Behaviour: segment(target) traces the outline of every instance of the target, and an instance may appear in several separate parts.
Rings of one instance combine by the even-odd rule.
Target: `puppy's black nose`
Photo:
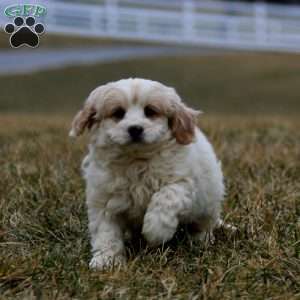
[[[143,133],[144,130],[142,126],[134,125],[136,126],[131,126],[128,128],[128,132],[130,136],[133,141],[137,141],[141,140]]]

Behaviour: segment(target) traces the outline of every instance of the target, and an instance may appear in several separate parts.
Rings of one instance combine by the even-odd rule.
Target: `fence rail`
[[[70,2],[41,0],[29,2],[42,4],[47,7],[47,14],[44,21],[47,31],[52,33],[80,35],[88,37],[104,37],[175,43],[190,45],[201,45],[237,49],[287,51],[300,52],[300,6],[290,5],[277,5],[261,3],[226,2],[190,0],[181,1],[177,0],[170,1],[164,0],[99,0],[97,4],[85,4]],[[4,11],[5,6],[16,2],[3,0],[0,4],[0,11]],[[8,18],[1,14],[0,19],[1,26],[8,22]]]

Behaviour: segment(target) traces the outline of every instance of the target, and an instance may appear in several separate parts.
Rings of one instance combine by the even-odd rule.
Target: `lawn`
[[[146,43],[141,41],[119,40],[106,38],[92,37],[86,38],[88,37],[83,38],[77,35],[70,35],[68,36],[56,34],[52,34],[47,32],[47,25],[46,28],[46,32],[40,37],[40,41],[39,48],[45,48],[49,49],[53,48],[55,49],[60,48],[81,47],[79,48],[90,47],[94,47],[99,46],[99,48],[104,45],[117,45],[115,46],[124,45],[155,45],[155,43]],[[9,43],[9,39],[10,35],[4,32],[2,28],[0,28],[0,50],[7,50],[12,48]]]
[[[53,70],[26,75],[12,76],[0,76],[0,112],[40,112],[57,114],[75,112],[79,108],[89,92],[97,86],[113,80],[130,77],[140,77],[154,79],[175,87],[186,102],[202,110],[206,113],[255,115],[287,115],[300,116],[299,88],[300,68],[300,55],[285,54],[270,54],[228,53],[223,55],[155,58],[149,59],[138,59],[134,61],[120,62],[68,68],[63,71],[59,70]]]
[[[300,299],[300,247],[299,240],[300,188],[299,184],[300,168],[300,122],[283,119],[268,119],[252,121],[236,118],[217,117],[203,118],[200,125],[210,138],[223,162],[227,188],[227,200],[224,207],[224,216],[227,222],[237,225],[240,231],[236,237],[218,231],[216,244],[204,249],[201,244],[191,243],[181,231],[174,240],[162,249],[148,250],[143,243],[129,246],[129,265],[120,270],[97,273],[88,271],[88,261],[90,257],[84,196],[84,187],[79,172],[79,165],[85,148],[83,140],[74,143],[67,138],[69,118],[48,117],[4,116],[0,122],[1,153],[0,188],[1,192],[0,231],[0,291],[4,298],[10,296],[15,299],[41,295],[49,299],[67,299],[73,297],[77,299],[97,298],[102,299],[137,299],[163,297],[173,299],[230,299],[235,298],[268,299]]]
[[[42,72],[29,75],[0,77],[0,84],[0,218],[0,299],[213,299],[300,299],[300,291],[300,107],[298,85],[300,70],[300,57],[292,55],[245,54],[239,55],[233,54],[211,57],[169,58],[71,68],[61,71]],[[149,250],[143,240],[128,244],[128,265],[122,268],[103,272],[91,272],[88,268],[90,253],[84,193],[84,184],[80,175],[80,162],[86,150],[86,136],[74,142],[67,135],[72,115],[92,88],[104,82],[126,76],[140,76],[154,78],[175,86],[191,105],[202,108],[206,112],[199,121],[199,125],[211,140],[223,165],[226,181],[227,193],[223,216],[227,222],[236,225],[239,229],[235,236],[218,230],[216,243],[207,247],[189,240],[181,229],[173,240],[162,248]]]

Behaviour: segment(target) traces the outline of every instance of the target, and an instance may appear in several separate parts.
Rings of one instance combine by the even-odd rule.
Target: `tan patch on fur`
[[[186,145],[192,143],[194,139],[195,133],[195,128],[197,120],[196,111],[186,107],[184,104],[177,104],[175,108],[175,111],[173,116],[171,119],[171,130],[178,143],[181,144]]]
[[[103,104],[100,110],[102,111],[100,113],[102,118],[109,118],[117,108],[121,107],[126,110],[127,109],[129,104],[126,96],[124,92],[116,88],[109,88],[103,97],[104,97]]]
[[[151,94],[147,100],[146,105],[148,105],[160,114],[165,116],[169,119],[170,123],[170,127],[173,135],[176,139],[179,144],[187,145],[193,142],[195,134],[195,128],[197,124],[197,118],[200,112],[198,112],[184,105],[181,101],[179,97],[174,89],[169,89],[161,88],[159,85]]]
[[[86,128],[90,129],[96,122],[100,122],[103,118],[110,117],[113,112],[116,108],[121,107],[125,109],[128,107],[128,101],[124,92],[119,89],[107,86],[102,86],[92,92],[86,102],[82,110],[79,111],[74,118],[72,124],[72,128],[70,134],[72,136],[78,136],[82,134]]]
[[[159,100],[161,99],[157,99],[153,98],[155,99],[148,99],[148,101],[146,103],[145,107],[148,106],[152,109],[157,113],[157,116],[164,116],[168,117],[168,111],[171,109],[168,109],[169,105],[164,101]]]
[[[131,88],[132,94],[132,102],[135,106],[139,101],[138,92],[138,82],[134,81],[133,80],[132,86],[132,90]]]
[[[169,99],[170,95],[166,94],[165,90],[159,87],[150,92],[145,105],[148,105],[160,114],[164,115],[168,118],[171,116],[172,108],[171,104],[173,100]]]
[[[93,125],[95,121],[96,117],[96,110],[94,106],[89,103],[85,105],[83,109],[78,112],[74,118],[72,124],[72,129],[71,131],[73,136],[78,136],[82,134],[86,128],[90,129]]]

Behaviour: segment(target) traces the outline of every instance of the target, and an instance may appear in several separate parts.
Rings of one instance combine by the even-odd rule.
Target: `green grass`
[[[46,33],[45,34],[41,36],[40,44],[39,47],[55,48],[64,47],[72,47],[76,46],[81,47],[102,45],[102,41],[105,44],[107,40],[102,40],[90,38],[91,39],[87,38],[83,39],[79,37],[72,37],[74,36],[67,37],[59,35],[55,35]],[[11,49],[9,42],[9,39],[10,35],[5,33],[5,32],[0,30],[0,49],[7,49],[5,50]],[[34,48],[30,50],[34,51]]]
[[[263,119],[215,117],[203,117],[200,125],[212,141],[223,164],[227,189],[227,199],[224,206],[224,216],[226,221],[239,227],[239,234],[232,236],[218,231],[216,244],[205,248],[200,244],[190,242],[181,231],[174,240],[163,248],[149,250],[142,241],[128,245],[129,264],[121,269],[98,273],[88,270],[90,255],[84,197],[84,186],[80,175],[79,166],[85,150],[85,138],[75,143],[66,138],[71,118],[63,117],[6,115],[0,117],[0,258],[0,294],[3,299],[68,299],[226,299],[300,299],[300,225],[299,221],[300,207],[300,123],[286,118],[267,118]]]
[[[185,101],[207,113],[211,113],[271,115],[291,115],[298,116],[300,112],[299,90],[298,86],[300,75],[300,56],[289,54],[242,54],[217,55],[198,57],[176,57],[148,59],[143,59],[118,63],[97,64],[90,66],[73,67],[62,70],[48,71],[25,75],[0,77],[0,89],[1,93],[0,112],[40,112],[49,113],[76,112],[91,90],[97,86],[113,80],[129,77],[141,77],[154,79],[175,87],[182,96]]]
[[[82,48],[87,47],[94,47],[109,46],[116,45],[114,46],[135,45],[157,45],[157,43],[150,42],[146,42],[135,40],[111,39],[107,38],[91,37],[83,37],[76,35],[64,35],[52,34],[47,32],[47,25],[45,33],[40,38],[39,48],[48,48],[46,49],[52,48],[56,49],[61,48],[67,48],[78,47]],[[0,29],[0,50],[7,50],[11,49],[9,42],[9,35]],[[35,51],[32,48],[31,51]]]

